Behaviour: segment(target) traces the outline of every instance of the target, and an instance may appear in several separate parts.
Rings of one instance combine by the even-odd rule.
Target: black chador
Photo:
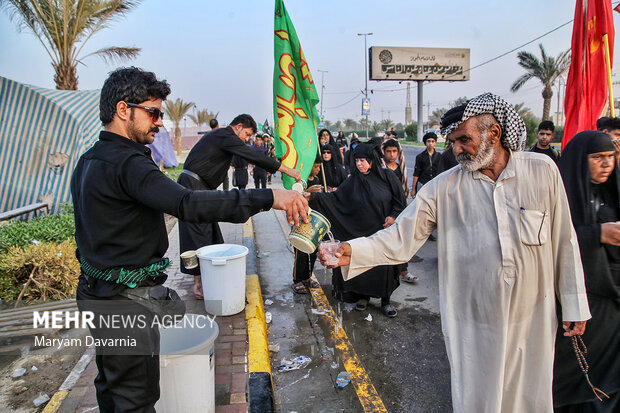
[[[586,358],[589,365],[588,375],[593,385],[607,393],[612,398],[599,402],[586,380],[575,355],[571,339],[562,335],[563,328],[558,329],[554,367],[553,397],[556,411],[563,412],[619,412],[620,405],[620,247],[601,243],[601,227],[603,223],[620,221],[620,174],[616,166],[605,183],[595,184],[591,182],[588,154],[614,151],[613,143],[606,133],[595,131],[585,131],[578,134],[568,143],[559,160],[558,166],[563,179],[571,212],[572,221],[577,235],[583,268],[587,295],[592,318],[588,321],[582,339],[587,348]]]
[[[337,191],[330,193],[313,193],[310,198],[310,206],[325,215],[331,223],[334,237],[342,242],[361,236],[370,236],[382,228],[387,216],[397,217],[406,206],[406,202],[400,182],[392,171],[382,167],[373,145],[361,144],[355,148],[354,158],[366,158],[371,164],[368,174],[363,174],[356,168],[349,177],[339,186]],[[340,270],[335,268],[333,277],[334,295],[339,299],[349,302],[355,301],[361,296],[382,298],[391,296],[392,291],[399,286],[397,266],[386,265],[374,268],[351,280],[344,282]]]

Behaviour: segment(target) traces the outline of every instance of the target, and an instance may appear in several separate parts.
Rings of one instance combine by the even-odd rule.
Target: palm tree
[[[109,62],[117,60],[128,60],[137,56],[141,49],[133,47],[107,47],[82,56],[82,50],[87,41],[96,33],[107,27],[114,19],[124,15],[137,6],[141,0],[67,0],[61,1],[39,0],[0,0],[0,7],[6,10],[11,20],[15,22],[19,27],[28,29],[39,39],[51,59],[51,63],[55,71],[54,78],[57,89],[68,90],[77,90],[78,84],[77,65],[89,56],[96,55]]]
[[[357,123],[354,119],[348,118],[344,120],[345,129],[349,131],[355,129]]]
[[[467,102],[468,100],[468,99],[465,95],[464,97],[460,97],[455,100],[453,104],[454,106],[455,107]]]
[[[524,51],[518,52],[519,65],[527,71],[513,83],[511,87],[511,92],[516,92],[529,80],[535,78],[540,80],[544,87],[542,93],[543,101],[544,99],[542,120],[548,120],[549,117],[551,101],[553,94],[552,88],[557,79],[567,71],[570,65],[570,49],[561,53],[555,58],[547,56],[542,44],[539,44],[542,59],[540,60],[531,53]]]
[[[331,130],[332,126],[332,122],[328,120],[325,120],[324,123],[324,128],[330,130]]]
[[[210,112],[206,109],[203,109],[203,110],[198,111],[197,110],[196,115],[190,114],[188,115],[189,117],[195,125],[197,125],[199,129],[201,128],[203,124],[205,124],[209,123],[211,119],[217,118],[217,114],[218,116],[219,112],[216,114]]]
[[[176,140],[177,151],[177,155],[181,155],[182,151],[181,134],[180,123],[184,118],[189,110],[194,106],[194,102],[185,102],[180,98],[178,98],[174,101],[166,100],[164,109],[166,114],[173,123],[174,125],[174,133]]]
[[[382,128],[381,123],[375,121],[374,120],[370,126],[370,128],[375,134]]]
[[[392,120],[388,118],[389,119],[385,119],[381,122],[380,123],[381,127],[386,130],[390,130],[390,129],[394,124]]]
[[[338,131],[342,130],[342,121],[339,120],[335,122],[334,125],[333,125],[337,132]]]
[[[515,110],[522,118],[529,117],[533,117],[533,114],[530,108],[523,106],[526,105],[522,102],[523,103],[513,104],[513,106]]]
[[[428,120],[428,124],[429,128],[430,128],[436,125],[440,125],[441,121],[441,117],[446,113],[448,109],[444,108],[439,108],[435,110],[434,110]]]

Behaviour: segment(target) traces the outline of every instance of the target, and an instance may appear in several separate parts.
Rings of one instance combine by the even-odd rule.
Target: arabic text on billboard
[[[470,49],[434,48],[417,48],[372,46],[370,50],[370,80],[431,80],[462,81],[469,80],[470,56]]]

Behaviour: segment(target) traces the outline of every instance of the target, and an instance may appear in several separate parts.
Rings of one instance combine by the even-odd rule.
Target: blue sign
[[[369,116],[370,114],[370,100],[367,98],[363,98],[362,101],[362,116]]]

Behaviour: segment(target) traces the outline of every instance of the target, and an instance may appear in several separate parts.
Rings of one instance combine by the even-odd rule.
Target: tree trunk
[[[54,80],[56,84],[56,89],[61,90],[78,90],[78,80],[76,67],[65,61],[61,61],[58,65],[53,65],[55,72],[54,76]]]
[[[550,86],[547,85],[543,90],[542,94],[543,100],[544,98],[543,109],[543,113],[542,120],[550,120],[549,117],[550,110],[552,97],[553,96],[553,92]]]
[[[181,155],[182,153],[182,145],[181,134],[181,130],[178,125],[175,128],[175,135],[177,143],[177,155]]]

